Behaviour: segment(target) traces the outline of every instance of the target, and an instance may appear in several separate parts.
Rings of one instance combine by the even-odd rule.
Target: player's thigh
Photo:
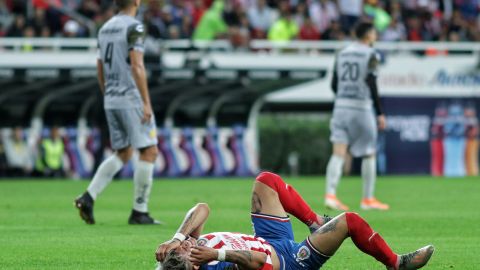
[[[335,108],[331,119],[330,120],[330,140],[334,145],[337,144],[348,145],[349,141],[348,130],[348,120],[346,117],[346,110],[344,109],[339,108]]]
[[[279,217],[283,217],[287,216],[287,215],[282,205],[278,196],[278,193],[267,185],[262,183],[258,181],[255,181],[252,193],[251,208],[251,213],[270,215]]]
[[[111,109],[106,109],[105,112],[109,131],[110,137],[111,145],[114,150],[118,150],[127,148],[130,144],[129,145],[129,140],[128,131],[122,120],[121,110]]]
[[[336,252],[343,242],[348,235],[348,228],[346,220],[345,213],[342,213],[318,229],[308,237],[309,240],[313,247],[321,253],[327,256],[332,256]]]
[[[356,117],[355,121],[352,122],[350,151],[354,157],[358,157],[371,155],[376,152],[377,136],[377,127],[375,121],[375,117],[372,111],[366,111],[362,112],[360,111]]]
[[[125,119],[126,124],[128,128],[130,143],[134,148],[139,149],[152,149],[148,147],[157,146],[157,140],[156,123],[155,118],[152,114],[152,116],[148,122],[142,123],[143,113],[143,108],[133,108],[135,109],[123,110],[123,119]],[[147,153],[152,151],[141,151]]]
[[[337,156],[344,157],[346,156],[348,148],[348,145],[343,143],[334,143],[333,146],[333,154]]]

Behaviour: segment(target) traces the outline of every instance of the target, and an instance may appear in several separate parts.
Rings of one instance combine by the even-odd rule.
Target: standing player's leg
[[[314,248],[317,253],[327,257],[333,255],[347,237],[350,237],[358,249],[380,261],[389,269],[419,269],[427,263],[434,251],[434,247],[430,245],[408,254],[402,255],[398,255],[394,253],[382,237],[370,227],[368,223],[356,213],[348,212],[336,217],[317,230],[307,238],[307,242]]]
[[[325,206],[328,208],[344,211],[348,211],[348,207],[339,200],[336,195],[337,187],[341,177],[345,158],[350,140],[348,132],[349,126],[350,111],[342,108],[334,108],[333,114],[330,123],[330,140],[333,145],[333,152],[328,163],[326,171],[326,181]]]
[[[292,214],[306,225],[313,231],[327,222],[330,218],[321,216],[315,213],[307,203],[303,199],[294,188],[283,181],[281,177],[273,173],[267,172],[262,172],[256,179],[252,195],[252,213],[257,213],[282,217],[286,216],[286,212]]]
[[[95,200],[97,197],[106,187],[112,180],[115,175],[120,171],[124,164],[130,160],[133,151],[131,147],[127,147],[117,151],[112,155],[103,161],[98,168],[92,180],[87,189],[88,194]]]
[[[136,164],[134,172],[134,190],[133,207],[132,212],[128,220],[129,224],[160,224],[160,222],[153,219],[148,212],[148,203],[153,182],[154,163],[158,154],[155,117],[152,117],[147,123],[142,123],[143,113],[143,109],[132,109],[134,110],[125,111],[125,118],[129,120],[130,136],[132,145],[139,150],[140,154],[138,162]]]
[[[123,124],[120,120],[118,110],[105,110],[109,131],[111,144],[113,149],[117,149],[114,154],[103,161],[98,168],[90,184],[85,192],[75,200],[75,206],[79,209],[81,218],[88,224],[95,224],[93,209],[94,202],[99,194],[101,193],[112,180],[114,176],[118,173],[125,163],[129,161],[132,155],[132,149],[128,141],[128,136]]]
[[[361,208],[365,210],[375,209],[380,210],[389,210],[389,205],[381,202],[375,198],[374,194],[376,182],[376,159],[375,155],[371,155],[363,157],[362,161],[361,172],[363,180],[363,198],[361,202]]]
[[[363,198],[361,202],[361,208],[365,210],[373,209],[384,210],[389,210],[389,205],[382,203],[375,198],[374,193],[376,182],[376,157],[377,131],[374,114],[370,111],[360,112],[357,115],[356,124],[352,133],[356,134],[356,138],[354,142],[352,142],[351,151],[354,156],[362,157],[361,173],[363,180]]]
[[[136,165],[134,173],[134,198],[132,214],[129,219],[129,224],[158,224],[159,222],[155,220],[148,215],[148,203],[153,182],[154,163],[158,154],[158,150],[156,144],[155,145],[140,149],[140,158]]]
[[[326,185],[325,206],[329,208],[344,211],[348,210],[348,207],[339,200],[336,195],[336,191],[341,177],[345,158],[347,150],[347,144],[337,143],[333,143],[333,153],[328,163],[326,173]]]

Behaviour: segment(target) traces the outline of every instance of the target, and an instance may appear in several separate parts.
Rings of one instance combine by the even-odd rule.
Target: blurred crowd
[[[0,177],[24,177],[28,176],[49,177],[60,177],[65,176],[65,146],[64,141],[60,135],[59,127],[52,127],[49,132],[49,136],[46,136],[35,142],[33,147],[28,145],[26,134],[22,128],[16,127],[8,133],[4,129],[0,135]]]
[[[371,20],[379,32],[382,41],[480,41],[480,0],[298,0],[144,0],[138,16],[147,26],[149,37],[163,39],[190,39],[199,40],[230,39],[234,45],[242,46],[251,39],[266,39],[280,41],[296,39],[305,40],[340,40],[352,38],[352,27],[360,20]],[[92,36],[96,34],[74,16],[64,10],[71,10],[99,26],[117,12],[112,0],[0,0],[0,36],[15,37],[48,37],[52,36],[83,37]]]

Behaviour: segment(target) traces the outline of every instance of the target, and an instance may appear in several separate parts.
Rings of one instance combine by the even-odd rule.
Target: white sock
[[[376,160],[375,156],[371,156],[369,157],[365,157],[362,159],[362,163],[361,172],[363,180],[363,198],[366,199],[373,198],[374,196],[375,185],[376,179]]]
[[[148,212],[148,202],[153,180],[153,176],[154,164],[146,161],[139,160],[136,165],[134,176],[134,200],[133,209],[140,212]]]
[[[326,179],[326,194],[330,194],[334,195],[336,194],[336,190],[340,179],[342,175],[342,170],[344,162],[344,158],[341,157],[337,155],[332,155],[329,161],[327,166]]]
[[[96,198],[105,188],[112,180],[116,173],[123,167],[123,163],[121,159],[115,154],[114,154],[103,161],[97,170],[92,180],[87,189],[88,192],[92,197],[95,201]]]

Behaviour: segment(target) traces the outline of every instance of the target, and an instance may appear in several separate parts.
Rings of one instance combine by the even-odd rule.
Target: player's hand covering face
[[[184,255],[183,254],[188,257],[190,254],[193,247],[196,246],[196,240],[193,238],[190,237],[183,241],[180,246],[175,249],[176,253],[180,255]]]
[[[196,246],[191,249],[190,260],[193,264],[199,266],[207,263],[217,259],[218,255],[217,251],[215,249],[203,246]]]
[[[188,258],[190,254],[191,250],[196,244],[196,242],[194,238],[189,237],[185,241],[181,242],[179,240],[175,239],[170,240],[160,244],[156,251],[156,257],[157,261],[162,262],[171,250],[175,250],[175,254],[183,255]]]
[[[160,244],[155,253],[157,261],[162,262],[163,262],[166,256],[170,251],[175,249],[181,246],[181,242],[180,241],[176,239],[173,239]]]

